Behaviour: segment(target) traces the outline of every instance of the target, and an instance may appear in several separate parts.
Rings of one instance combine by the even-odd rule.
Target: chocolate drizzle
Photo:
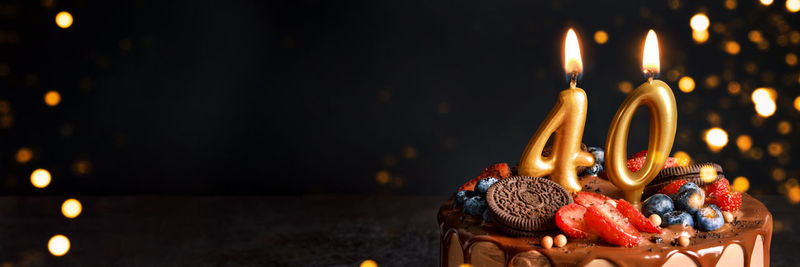
[[[726,224],[721,228],[712,232],[693,231],[691,227],[685,228],[676,225],[666,228],[663,234],[650,234],[642,233],[643,241],[637,247],[629,248],[617,247],[598,240],[590,240],[570,239],[568,244],[563,248],[544,249],[540,244],[541,237],[546,235],[555,236],[559,231],[547,231],[535,232],[534,236],[526,237],[513,237],[503,233],[494,224],[483,222],[479,217],[467,216],[461,221],[462,214],[460,210],[452,208],[452,198],[442,205],[438,215],[441,237],[440,266],[448,266],[448,254],[450,250],[450,238],[454,233],[458,238],[458,243],[461,247],[464,263],[471,263],[473,245],[483,242],[490,242],[499,248],[505,261],[502,266],[511,266],[515,256],[531,251],[535,251],[546,257],[553,266],[583,266],[596,259],[603,259],[622,267],[629,266],[661,266],[673,255],[681,253],[692,259],[700,266],[715,266],[726,248],[733,244],[738,244],[743,248],[745,266],[750,266],[751,257],[759,235],[763,238],[764,266],[769,266],[769,252],[772,230],[772,216],[763,204],[747,194],[743,194],[743,203],[736,215],[737,221]],[[682,234],[692,234],[691,243],[688,247],[672,246],[672,241]],[[587,177],[581,182],[588,185],[609,182],[593,177]],[[650,239],[656,235],[661,238],[662,242],[654,242]]]

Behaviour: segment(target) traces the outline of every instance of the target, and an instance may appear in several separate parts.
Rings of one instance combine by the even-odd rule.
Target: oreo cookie
[[[715,163],[701,163],[699,164],[692,164],[687,166],[666,168],[660,171],[658,175],[645,187],[643,194],[646,197],[654,194],[667,185],[676,180],[683,179],[701,186],[709,185],[721,178],[725,178],[722,167]],[[701,170],[705,167],[711,167],[716,171],[717,175],[712,179],[703,179],[700,174]]]
[[[551,230],[555,228],[555,215],[560,207],[573,203],[571,195],[560,185],[548,179],[544,178],[525,176],[513,176],[496,182],[488,191],[486,197],[490,216],[495,225],[502,231],[515,236],[530,236],[535,235],[535,231]]]

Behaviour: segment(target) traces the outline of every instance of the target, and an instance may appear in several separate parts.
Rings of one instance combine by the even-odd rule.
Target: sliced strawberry
[[[488,167],[483,171],[481,173],[478,177],[480,179],[488,177],[495,177],[499,179],[508,178],[511,174],[511,170],[508,165],[507,163],[497,163],[499,164],[495,164]]]
[[[592,237],[594,236],[587,227],[584,221],[584,215],[586,211],[585,207],[581,205],[573,203],[562,207],[556,212],[556,224],[558,228],[562,230],[565,234],[571,238],[576,238],[580,239]]]
[[[636,246],[640,242],[641,237],[635,227],[613,206],[607,203],[596,205],[588,207],[584,217],[585,223],[592,232],[600,237],[607,242],[616,245],[630,247]]]
[[[633,226],[638,230],[643,232],[652,233],[660,233],[661,229],[655,225],[630,203],[623,199],[618,199],[616,207],[619,212],[624,215]]]
[[[715,195],[708,199],[709,204],[714,204],[718,206],[722,211],[730,211],[730,212],[738,210],[741,205],[742,201],[742,196],[740,192],[728,192],[721,195]]]
[[[576,193],[573,197],[574,202],[587,208],[593,205],[602,204],[609,200],[612,201],[614,200],[607,196],[600,194],[582,191]],[[615,205],[617,204],[612,204]]]
[[[705,188],[706,194],[707,194],[707,198],[711,198],[712,196],[721,195],[730,192],[730,185],[727,179],[725,178],[721,178],[709,185]]]
[[[680,179],[672,182],[658,191],[658,193],[669,195],[674,194],[678,192],[680,187],[687,183],[688,181],[684,179]]]

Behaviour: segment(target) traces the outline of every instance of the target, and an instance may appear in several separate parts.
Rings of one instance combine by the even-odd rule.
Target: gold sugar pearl
[[[649,219],[653,224],[657,226],[661,225],[662,221],[661,217],[657,214],[653,214],[651,215],[650,215]]]
[[[724,211],[722,212],[725,222],[729,223],[733,222],[735,218],[734,217],[733,213],[732,213],[728,211]]]
[[[560,234],[555,237],[554,242],[555,246],[561,248],[559,247],[564,247],[567,243],[567,239],[565,235],[561,234]]]
[[[542,247],[546,249],[552,248],[554,241],[552,237],[550,236],[546,236],[542,238],[541,243]]]
[[[689,237],[685,236],[680,236],[678,239],[678,241],[679,245],[683,247],[687,247],[690,243],[690,241]]]

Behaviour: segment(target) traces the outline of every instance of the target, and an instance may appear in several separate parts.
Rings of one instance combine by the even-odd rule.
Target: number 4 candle
[[[606,144],[605,171],[609,179],[624,192],[624,196],[626,200],[638,206],[644,188],[662,169],[671,150],[676,130],[677,117],[676,102],[670,87],[662,81],[652,79],[659,71],[659,53],[657,37],[654,31],[650,30],[646,38],[643,56],[643,71],[649,80],[631,92],[616,113],[609,129]],[[627,169],[627,139],[631,121],[636,109],[640,105],[647,106],[649,113],[649,137],[647,155],[643,167],[635,173]]]
[[[567,34],[565,42],[565,70],[570,79],[570,88],[560,92],[558,101],[530,140],[523,153],[518,170],[519,174],[537,177],[550,176],[551,180],[555,181],[571,192],[576,192],[582,190],[577,175],[577,166],[583,166],[588,167],[594,165],[594,158],[591,153],[583,152],[580,148],[587,111],[587,98],[584,90],[576,87],[577,79],[582,70],[582,65],[577,36],[571,28]],[[542,152],[550,136],[555,133],[552,148],[552,153],[547,157],[542,157]]]

